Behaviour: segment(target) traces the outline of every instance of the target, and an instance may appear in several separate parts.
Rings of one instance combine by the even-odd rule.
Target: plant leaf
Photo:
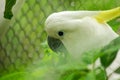
[[[117,51],[111,52],[102,56],[101,58],[101,62],[104,67],[107,68],[113,61],[116,57],[118,50]]]
[[[120,67],[114,72],[120,74]]]
[[[111,42],[111,43],[104,47],[101,51],[102,55],[103,54],[100,59],[101,60],[101,64],[106,68],[111,64],[116,57],[117,53],[120,48],[120,37],[117,38],[112,41]]]
[[[16,2],[16,0],[6,0],[5,9],[4,14],[4,18],[9,19],[11,19],[13,16],[12,9]]]
[[[96,80],[107,80],[107,76],[105,71],[104,68],[100,67],[96,69],[95,72],[96,76]]]

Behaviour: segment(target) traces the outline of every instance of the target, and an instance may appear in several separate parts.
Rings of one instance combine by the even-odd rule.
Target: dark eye
[[[64,32],[60,31],[58,33],[59,36],[63,36],[64,34]]]

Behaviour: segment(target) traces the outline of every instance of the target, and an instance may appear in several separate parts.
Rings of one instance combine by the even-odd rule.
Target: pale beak
[[[97,21],[101,23],[110,21],[111,20],[119,16],[120,16],[120,7],[119,7],[109,10],[102,11],[97,15],[94,16]]]

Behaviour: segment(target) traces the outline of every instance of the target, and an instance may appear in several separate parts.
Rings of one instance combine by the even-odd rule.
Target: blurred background
[[[10,73],[16,71],[20,71],[18,70],[23,69],[28,66],[32,64],[34,65],[36,61],[41,60],[44,56],[44,48],[45,50],[44,44],[46,41],[47,34],[45,33],[44,28],[44,23],[46,19],[51,13],[68,10],[75,10],[73,11],[80,10],[105,10],[117,7],[118,6],[120,6],[120,0],[80,0],[26,0],[21,10],[20,10],[15,18],[9,27],[9,28],[7,31],[7,32],[0,41],[0,76],[5,75],[3,74]],[[109,23],[116,32],[119,32],[120,22],[120,17],[117,17],[119,18],[113,20],[110,22]]]

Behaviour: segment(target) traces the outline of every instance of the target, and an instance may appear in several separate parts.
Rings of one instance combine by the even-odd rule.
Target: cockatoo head
[[[116,16],[110,17],[112,14],[116,13],[116,10],[119,10],[120,13],[120,8],[115,10],[116,9],[105,11],[65,11],[51,14],[47,19],[45,23],[45,29],[48,35],[48,43],[50,47],[53,51],[58,51],[64,48],[66,48],[70,55],[76,58],[76,57],[80,57],[81,54],[87,51],[98,48],[102,47],[106,45],[112,40],[116,38],[118,36],[111,28],[106,22],[107,21],[108,21],[114,17],[118,16],[118,13]]]

